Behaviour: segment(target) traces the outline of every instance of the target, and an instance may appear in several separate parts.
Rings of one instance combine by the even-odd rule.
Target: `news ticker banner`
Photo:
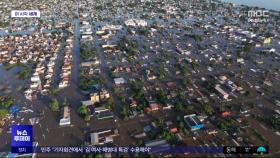
[[[226,146],[228,147],[223,147],[223,153],[226,154],[256,154],[254,153],[259,154],[268,154],[269,152],[269,147],[267,146]]]
[[[269,151],[268,147],[261,146],[239,147],[196,147],[198,146],[193,147],[187,146],[165,147],[129,147],[121,146],[123,147],[98,146],[87,146],[83,147],[67,146],[37,146],[32,148],[32,152],[35,153],[65,153],[78,154],[101,153],[131,153],[129,154],[136,153],[143,153],[166,154],[180,154],[184,153],[197,154],[267,154],[270,152]],[[27,153],[21,151],[27,151],[25,150],[13,150],[17,152],[14,153]],[[24,147],[19,147],[17,148],[21,149]]]
[[[33,146],[33,130],[31,125],[12,125],[11,130],[11,152],[14,153],[22,153],[20,154],[27,153],[152,153],[175,154],[183,153],[202,154],[217,154],[221,153],[226,154],[266,154],[270,152],[268,146],[250,146],[244,147],[238,146],[217,147],[195,146],[178,146],[174,147],[168,146],[146,147],[138,146],[140,147],[125,147],[121,146],[117,147],[113,146],[87,146],[83,147],[67,146]]]
[[[267,146],[261,146],[239,147],[209,147],[187,146],[165,147],[103,147],[93,146],[89,147],[90,146],[86,147],[37,147],[36,149],[36,153],[90,153],[142,153],[147,153],[174,154],[180,154],[184,153],[197,154],[268,154],[269,150]],[[263,149],[259,150],[261,149],[259,148],[265,148]]]

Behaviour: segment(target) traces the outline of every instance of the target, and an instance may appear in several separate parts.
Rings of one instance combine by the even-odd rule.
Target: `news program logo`
[[[269,21],[269,18],[270,14],[268,10],[249,10],[248,13],[248,22],[253,23],[265,23]]]
[[[11,130],[11,144],[12,148],[11,152],[14,153],[32,153],[32,147],[33,143],[32,138],[32,126],[30,125],[12,125]]]

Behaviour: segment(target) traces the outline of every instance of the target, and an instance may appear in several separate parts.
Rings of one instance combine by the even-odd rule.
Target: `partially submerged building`
[[[198,130],[204,127],[204,124],[202,123],[201,122],[197,117],[196,114],[190,114],[192,115],[188,115],[184,116],[184,120],[187,125],[189,126],[192,131]]]
[[[70,125],[71,124],[70,117],[70,111],[69,106],[64,106],[63,111],[63,116],[60,120],[59,125],[61,126]]]

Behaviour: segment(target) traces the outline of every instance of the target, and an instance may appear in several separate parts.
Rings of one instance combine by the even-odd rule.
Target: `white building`
[[[125,83],[125,79],[123,78],[115,78],[114,81],[116,85],[124,84]]]
[[[126,26],[130,26],[137,27],[135,26],[146,27],[147,26],[147,22],[145,20],[139,19],[128,19],[130,20],[126,20],[125,23]]]
[[[216,91],[219,92],[219,93],[222,97],[224,99],[228,99],[229,95],[228,93],[223,90],[220,86],[221,85],[216,85],[215,88]]]

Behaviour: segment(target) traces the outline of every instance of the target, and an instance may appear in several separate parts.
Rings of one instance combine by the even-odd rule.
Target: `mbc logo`
[[[253,18],[265,18],[269,17],[269,11],[265,10],[252,10],[248,11],[248,17]]]

